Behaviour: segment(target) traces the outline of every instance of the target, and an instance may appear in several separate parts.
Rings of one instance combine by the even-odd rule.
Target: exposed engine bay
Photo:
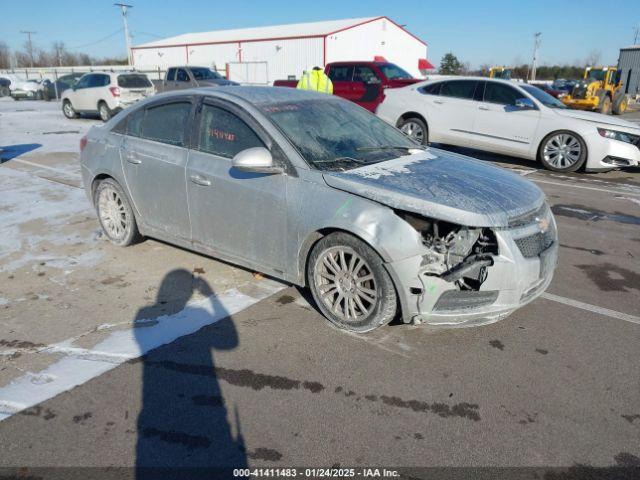
[[[445,281],[453,283],[461,290],[478,290],[487,277],[487,269],[494,263],[493,256],[498,254],[498,246],[496,236],[490,228],[476,228],[457,225],[452,223],[428,218],[406,212],[397,212],[400,217],[414,227],[422,236],[424,245],[428,249],[428,253],[424,255],[421,265],[424,274],[438,277]]]

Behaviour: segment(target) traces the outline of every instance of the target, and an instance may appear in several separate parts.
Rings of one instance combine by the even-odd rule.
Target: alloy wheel
[[[582,147],[579,140],[573,135],[565,133],[561,133],[550,138],[545,145],[543,151],[543,156],[546,162],[554,167],[561,169],[570,167],[579,161],[582,151]]]
[[[99,192],[98,205],[99,216],[103,227],[108,235],[114,240],[120,240],[124,238],[131,226],[123,201],[118,192],[114,189],[110,187],[106,187]]]
[[[370,315],[378,301],[376,281],[373,273],[367,262],[350,247],[341,246],[327,249],[318,258],[314,269],[315,281],[320,299],[331,312],[345,322],[355,322],[363,319]]]
[[[415,141],[420,144],[423,142],[425,133],[423,127],[417,123],[412,121],[408,121],[402,125],[400,129],[407,136]]]
[[[65,115],[68,117],[72,117],[74,114],[75,113],[70,103],[71,102],[66,102],[63,107],[64,109]]]

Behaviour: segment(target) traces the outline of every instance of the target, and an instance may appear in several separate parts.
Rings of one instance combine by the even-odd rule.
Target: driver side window
[[[77,82],[76,87],[76,89],[80,89],[87,88],[91,79],[92,75],[88,75],[81,77],[81,79]]]

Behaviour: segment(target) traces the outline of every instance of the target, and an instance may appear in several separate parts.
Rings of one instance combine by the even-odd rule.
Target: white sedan
[[[635,166],[640,163],[640,126],[611,116],[568,109],[559,101],[535,86],[503,80],[465,77],[464,78],[422,82],[405,88],[385,90],[385,99],[376,112],[379,117],[398,128],[419,143],[425,144],[432,142],[467,147],[539,161],[550,170],[568,172],[575,171],[583,167],[588,171],[603,171],[621,167]]]

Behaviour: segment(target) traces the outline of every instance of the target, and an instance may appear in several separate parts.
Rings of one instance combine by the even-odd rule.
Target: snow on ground
[[[21,151],[28,153],[75,152],[79,151],[79,140],[91,127],[102,123],[98,120],[84,118],[71,120],[63,116],[61,109],[61,104],[57,102],[34,101],[26,100],[16,101],[8,97],[1,97],[0,102],[0,147],[6,151],[14,150],[8,147],[22,146]]]

